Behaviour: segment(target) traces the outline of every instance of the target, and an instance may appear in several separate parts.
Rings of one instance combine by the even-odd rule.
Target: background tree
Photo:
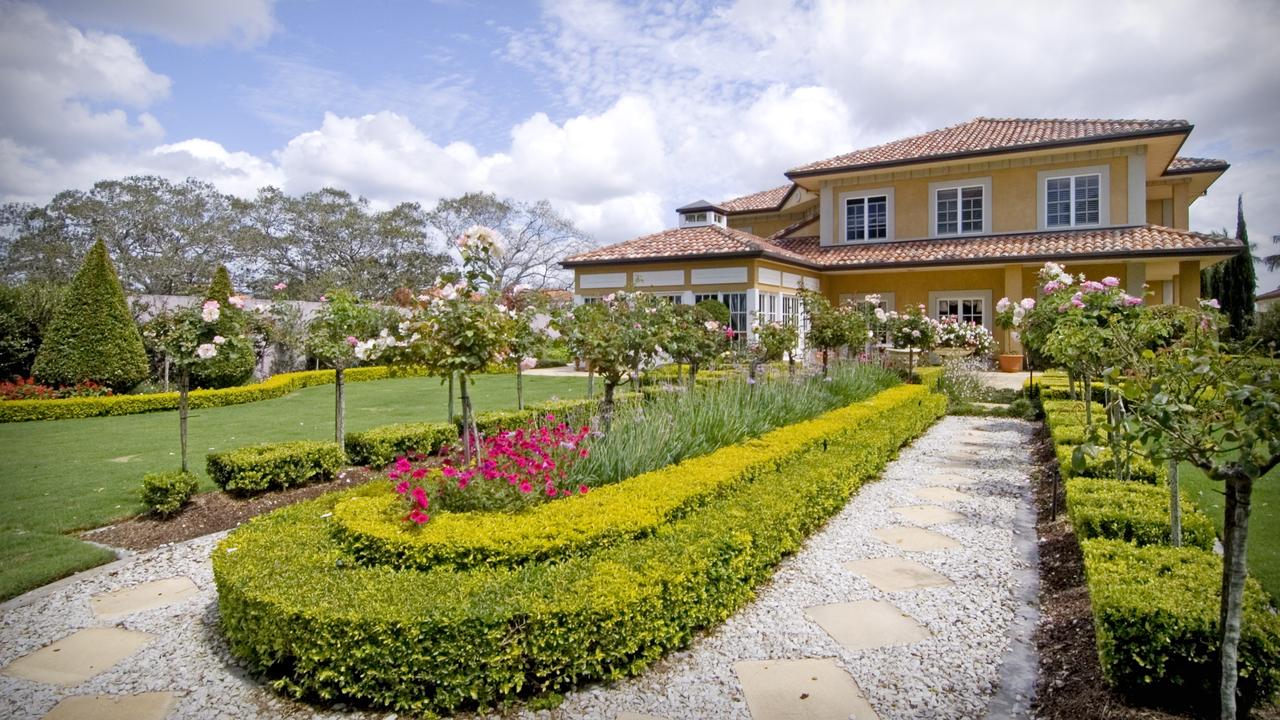
[[[90,250],[82,266],[63,295],[61,303],[46,332],[32,368],[32,374],[42,383],[53,385],[72,385],[84,381],[92,381],[116,390],[128,390],[148,377],[149,367],[141,336],[125,301],[124,294],[104,244],[99,240]]]
[[[118,180],[99,181],[88,191],[69,190],[58,194],[44,207],[8,204],[0,215],[5,228],[2,234],[10,236],[3,262],[3,274],[9,281],[28,280],[67,281],[77,259],[97,240],[101,240],[118,263],[120,281],[129,292],[183,295],[203,283],[217,263],[230,261],[231,201],[210,184],[192,179],[177,183],[153,176],[136,176]]]
[[[356,350],[361,341],[376,335],[384,317],[374,308],[361,302],[349,291],[337,290],[327,295],[327,300],[309,325],[306,343],[309,352],[335,370],[335,441],[345,452],[345,370],[360,363]]]
[[[488,270],[499,289],[505,291],[518,285],[535,289],[568,287],[572,276],[557,264],[565,257],[591,248],[595,243],[568,219],[554,210],[548,202],[527,203],[499,198],[491,193],[468,193],[459,197],[439,201],[426,220],[446,240],[458,238],[467,228],[478,225],[492,228],[503,236],[506,247],[503,256],[492,258]]]
[[[1274,271],[1278,268],[1280,268],[1280,252],[1263,257],[1262,261],[1269,271]],[[1272,235],[1272,243],[1275,244],[1280,245],[1280,235]]]
[[[1242,340],[1248,335],[1253,316],[1256,293],[1256,274],[1243,209],[1243,197],[1238,195],[1236,239],[1241,241],[1243,248],[1240,253],[1220,264],[1215,279],[1216,294],[1208,296],[1219,299],[1222,311],[1229,321],[1229,337],[1234,340]]]
[[[30,376],[32,366],[46,329],[53,318],[61,301],[63,287],[52,283],[41,282],[26,284],[14,287],[0,286],[0,379]]]

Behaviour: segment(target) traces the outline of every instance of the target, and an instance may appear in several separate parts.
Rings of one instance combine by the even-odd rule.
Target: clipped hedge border
[[[591,494],[565,502],[546,503],[517,514],[487,513],[437,513],[428,525],[412,529],[394,520],[401,499],[393,495],[353,498],[334,507],[334,530],[338,543],[364,564],[423,569],[444,565],[464,568],[480,565],[508,565],[563,557],[629,541],[695,509],[734,486],[751,481],[794,462],[826,443],[831,431],[830,419],[826,414],[819,419],[792,424],[721,451],[717,451],[592,490]],[[839,411],[850,429],[863,429],[879,420],[878,407],[892,406],[902,396],[911,394],[904,386],[882,392],[874,403],[852,405]]]
[[[308,441],[295,441],[254,445],[206,455],[206,467],[208,475],[220,488],[234,495],[244,495],[331,480],[347,464],[345,454],[336,442]]]
[[[742,483],[688,515],[659,525],[650,535],[555,562],[534,562],[515,567],[409,570],[359,564],[333,539],[331,511],[346,498],[388,492],[373,485],[295,505],[252,520],[220,543],[212,554],[222,625],[234,654],[275,679],[274,687],[299,698],[342,699],[395,711],[423,714],[493,706],[595,680],[610,680],[636,673],[671,649],[688,644],[698,630],[721,622],[752,597],[753,590],[785,555],[798,549],[807,535],[847,504],[850,494],[881,470],[902,445],[921,433],[945,412],[945,399],[918,387],[890,389],[871,399],[809,421],[827,428],[827,445]],[[849,427],[852,419],[869,417],[876,421]],[[728,458],[740,449],[732,446],[716,452]]]
[[[1145,484],[1107,479],[1075,478],[1066,483],[1066,497],[1069,518],[1078,538],[1085,539],[1098,537],[1123,540],[1139,545],[1167,544],[1171,536],[1169,513],[1170,500],[1168,489]],[[1211,520],[1199,511],[1184,496],[1181,500],[1182,541],[1185,545],[1212,550],[1216,537],[1216,532]]]
[[[1218,650],[1220,643],[1219,618],[1221,559],[1210,551],[1187,547],[1138,546],[1118,540],[1089,539],[1081,541],[1102,669],[1107,680],[1137,702],[1177,708],[1193,707],[1206,714],[1216,712],[1219,680]],[[1256,702],[1270,699],[1280,686],[1280,618],[1270,610],[1267,596],[1254,578],[1246,581],[1244,616],[1239,651],[1241,716]]]
[[[20,400],[0,401],[0,423],[123,415],[172,410],[178,408],[178,392],[41,400]],[[192,390],[188,397],[190,408],[195,409],[228,406],[278,398],[307,387],[335,383],[334,370],[318,370],[278,374],[256,384],[212,390]],[[348,369],[343,376],[347,382],[371,381],[397,377],[422,376],[421,369],[372,366]]]

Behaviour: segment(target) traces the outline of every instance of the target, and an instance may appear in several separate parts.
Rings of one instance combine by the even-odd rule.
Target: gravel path
[[[514,711],[502,717],[613,719],[626,712],[669,718],[751,718],[736,661],[831,658],[854,679],[880,718],[965,718],[1025,716],[1034,679],[1034,657],[1027,670],[1026,618],[1034,600],[1034,527],[1027,527],[1030,424],[1015,420],[947,417],[888,465],[881,480],[866,485],[846,508],[781,565],[753,603],[687,649],[668,656],[639,677],[573,692],[556,711]],[[388,718],[388,713],[356,713],[337,707],[323,710],[281,699],[254,681],[231,659],[217,630],[216,601],[208,555],[222,533],[136,555],[104,572],[92,573],[37,596],[29,596],[0,606],[0,667],[84,627],[121,627],[156,635],[143,649],[76,687],[60,687],[0,674],[0,718],[39,718],[66,696],[171,691],[177,696],[172,718]],[[848,650],[803,612],[808,606],[885,599],[926,628],[930,636],[907,645]],[[199,592],[173,605],[132,613],[112,622],[92,615],[90,596],[178,575],[192,579]],[[890,508],[926,504],[959,512],[963,518],[928,528],[960,542],[959,548],[904,552],[871,535],[877,528],[918,525]],[[889,557],[909,557],[951,580],[945,586],[886,592],[841,565],[846,561]],[[970,497],[950,500],[923,500],[912,492],[928,487],[950,487]]]

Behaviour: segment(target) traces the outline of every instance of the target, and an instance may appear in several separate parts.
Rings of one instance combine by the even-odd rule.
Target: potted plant
[[[907,374],[909,378],[914,370],[915,353],[924,353],[934,348],[936,340],[936,323],[924,313],[924,306],[920,305],[904,312],[890,316],[890,338],[893,344],[892,351],[897,353],[906,352],[908,356]]]
[[[936,346],[933,352],[944,359],[960,358],[975,354],[982,356],[989,355],[995,345],[994,338],[985,326],[972,322],[961,322],[957,317],[946,317],[936,323]]]
[[[1019,330],[1027,313],[1034,309],[1036,301],[1032,298],[1024,298],[1016,303],[1005,296],[996,303],[995,323],[1002,329],[1010,331],[1013,341],[1017,342],[1019,338]],[[1009,373],[1022,371],[1024,363],[1024,357],[1022,353],[1004,352],[998,356],[999,371]]]

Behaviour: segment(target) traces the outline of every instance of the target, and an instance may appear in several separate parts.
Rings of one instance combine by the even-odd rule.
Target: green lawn
[[[1280,469],[1272,471],[1256,482],[1252,493],[1247,558],[1249,573],[1256,577],[1276,602],[1280,604]],[[1180,485],[1192,494],[1200,508],[1212,518],[1221,536],[1223,522],[1223,503],[1222,484],[1211,480],[1197,468],[1184,463],[1179,472]]]
[[[107,553],[61,534],[94,527],[143,512],[137,493],[141,478],[146,472],[178,469],[178,423],[176,411],[136,415],[0,424],[0,490],[0,600],[110,559]],[[333,429],[333,385],[307,388],[281,398],[240,405],[191,411],[189,428],[191,466],[201,477],[203,491],[215,489],[203,472],[205,453],[254,443],[302,439],[332,439]],[[347,384],[346,430],[356,431],[390,423],[447,420],[447,386],[432,378],[402,378]],[[476,411],[515,407],[514,375],[479,376],[471,390]],[[528,376],[523,380],[526,403],[585,395],[585,378]]]

